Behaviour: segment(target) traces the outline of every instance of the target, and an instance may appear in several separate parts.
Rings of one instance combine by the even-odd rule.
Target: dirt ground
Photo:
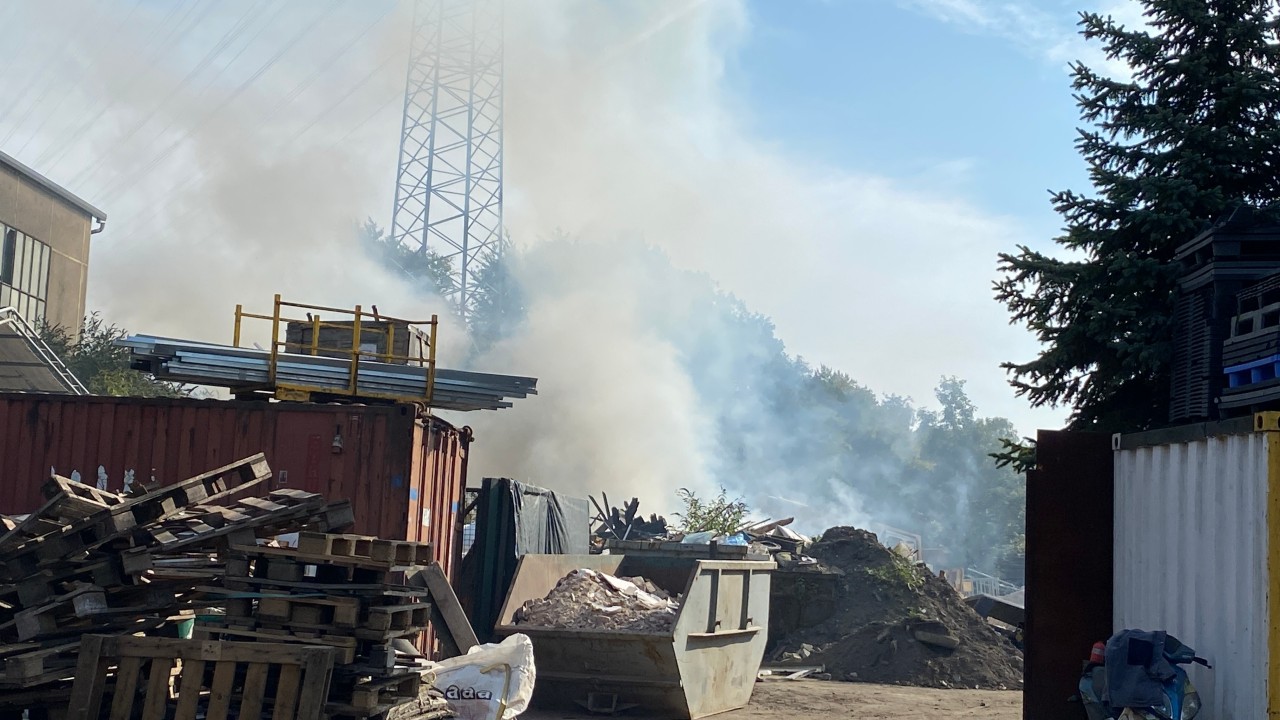
[[[921,718],[935,720],[1020,720],[1022,716],[1022,692],[1016,691],[941,690],[937,689],[857,683],[813,681],[771,681],[757,684],[750,707],[715,716],[716,720],[825,720],[839,718],[858,718],[862,720],[903,720]],[[528,720],[598,720],[601,716],[532,710],[520,716]]]

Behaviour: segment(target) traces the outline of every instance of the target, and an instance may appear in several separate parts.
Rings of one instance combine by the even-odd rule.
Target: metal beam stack
[[[272,387],[270,351],[140,335],[134,335],[118,341],[118,345],[131,349],[133,368],[149,372],[159,379],[180,383],[228,388],[234,392],[249,392]],[[437,409],[458,411],[493,410],[512,407],[512,400],[536,394],[536,378],[437,369],[430,406]],[[281,353],[276,356],[275,383],[334,389],[336,394],[348,389],[351,365],[350,361],[311,355]],[[357,396],[415,398],[423,396],[427,381],[428,368],[363,360],[359,364]]]

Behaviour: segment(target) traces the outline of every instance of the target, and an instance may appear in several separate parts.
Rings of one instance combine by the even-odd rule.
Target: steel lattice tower
[[[417,0],[414,13],[391,234],[394,241],[421,252],[433,250],[451,262],[453,273],[450,296],[465,319],[476,302],[477,274],[485,262],[503,253],[502,197],[503,73],[503,0]]]

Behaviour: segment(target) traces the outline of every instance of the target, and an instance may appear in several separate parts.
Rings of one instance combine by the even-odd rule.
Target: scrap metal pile
[[[159,718],[174,707],[215,714],[217,704],[250,709],[270,705],[312,710],[332,718],[370,718],[426,695],[432,680],[416,661],[397,655],[393,642],[418,635],[427,625],[431,607],[426,589],[399,584],[399,574],[429,563],[431,546],[332,533],[350,525],[354,518],[348,501],[328,502],[318,494],[288,489],[259,494],[261,484],[273,474],[261,453],[169,486],[138,488],[127,495],[108,492],[55,476],[44,484],[45,505],[21,519],[5,518],[0,548],[0,717],[62,718],[70,705],[84,718]],[[414,720],[448,716],[447,702],[433,698]],[[298,548],[274,547],[270,538],[298,532]]]
[[[632,552],[648,550],[679,551],[678,545],[686,545],[685,550],[697,552],[696,547],[712,545],[726,547],[741,546],[762,557],[782,553],[781,557],[774,557],[781,565],[812,564],[813,560],[802,556],[801,549],[809,539],[792,531],[788,527],[795,518],[745,522],[733,533],[720,535],[713,533],[686,533],[668,524],[666,518],[653,513],[646,519],[639,511],[639,499],[633,498],[620,507],[610,507],[607,495],[601,494],[602,502],[590,497],[597,513],[593,518],[593,551],[598,552],[607,549],[617,552]],[[748,550],[743,549],[740,554],[748,554]]]
[[[514,613],[513,624],[520,625],[568,629],[603,630],[634,632],[667,632],[673,627],[680,605],[679,600],[646,579],[637,577],[621,578],[589,569],[577,569],[561,579],[546,597],[528,601]]]

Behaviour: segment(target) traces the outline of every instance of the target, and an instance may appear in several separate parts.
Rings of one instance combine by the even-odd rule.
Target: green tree
[[[41,337],[91,393],[98,395],[144,397],[188,397],[194,388],[159,380],[148,374],[130,368],[130,351],[115,344],[116,340],[126,338],[127,332],[113,324],[108,326],[97,312],[85,317],[78,337],[62,326],[43,325],[40,330]]]
[[[995,466],[987,456],[1002,447],[1002,442],[1016,436],[1014,426],[1004,418],[980,418],[964,389],[964,382],[956,378],[943,378],[935,392],[940,410],[920,410],[917,461],[905,474],[901,490],[927,537],[946,545],[950,551],[951,562],[990,573],[999,572],[1009,548],[1021,546],[1025,517],[1025,484],[1022,476],[1010,468]]]
[[[680,530],[687,534],[706,532],[713,532],[719,535],[732,535],[744,524],[748,511],[747,504],[740,499],[729,499],[726,489],[721,488],[718,497],[707,500],[698,497],[695,492],[685,488],[677,490],[677,497],[684,507],[683,512],[675,513],[675,517],[680,521]]]
[[[481,353],[503,338],[512,336],[521,323],[525,320],[527,311],[525,294],[514,268],[520,261],[520,256],[510,245],[508,240],[505,252],[488,257],[476,273],[474,279],[474,301],[471,306],[468,319],[475,350]]]
[[[1075,95],[1085,127],[1078,132],[1077,148],[1089,166],[1093,192],[1062,191],[1052,194],[1053,205],[1066,222],[1065,233],[1054,241],[1067,253],[1060,258],[1022,246],[999,257],[1002,278],[995,283],[996,296],[1044,345],[1032,361],[1005,364],[1012,385],[1034,405],[1071,406],[1073,428],[1107,430],[1143,428],[1166,421],[1170,379],[1172,323],[1177,269],[1171,262],[1176,248],[1241,202],[1265,204],[1280,198],[1280,175],[1275,172],[1280,140],[1280,48],[1272,0],[1142,0],[1151,31],[1129,29],[1093,12],[1080,15],[1083,37],[1101,43],[1109,58],[1125,62],[1132,69],[1132,80],[1113,79],[1078,62],[1073,65]]]
[[[401,274],[412,282],[421,284],[431,292],[439,294],[450,292],[456,283],[456,273],[450,260],[427,248],[412,249],[397,242],[371,219],[366,219],[357,229],[357,239],[362,249],[381,264],[394,272]]]

